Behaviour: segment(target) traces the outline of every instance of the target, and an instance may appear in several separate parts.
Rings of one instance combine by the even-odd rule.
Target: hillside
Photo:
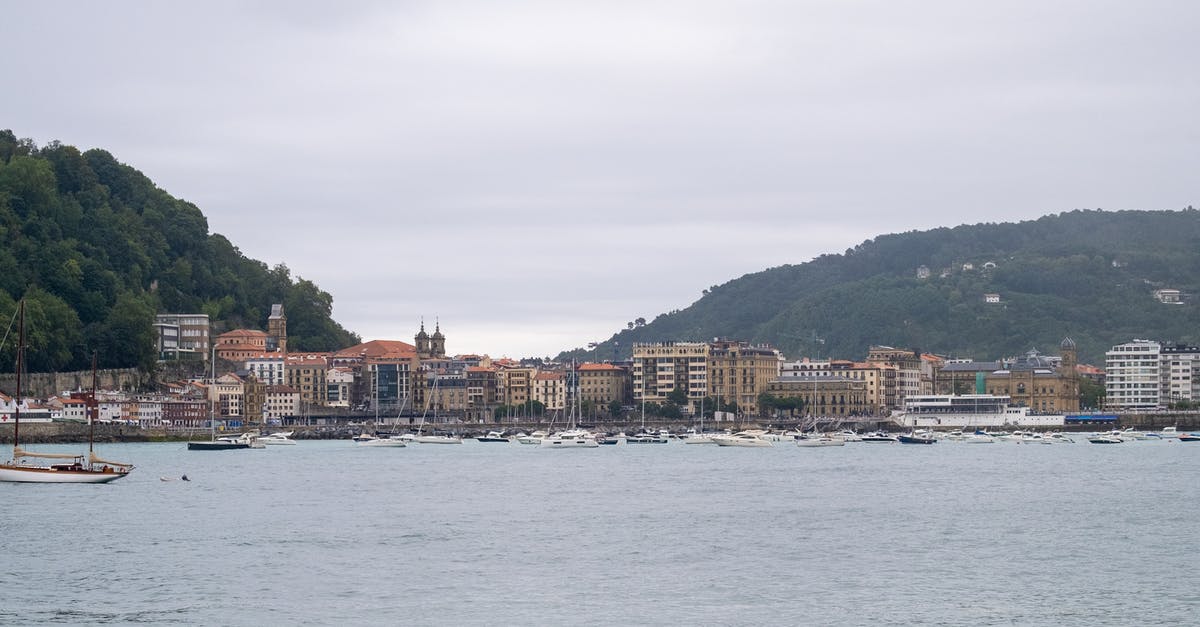
[[[595,350],[599,356],[628,355],[633,342],[710,339],[717,336],[770,343],[792,358],[802,355],[862,359],[869,345],[882,344],[950,355],[984,359],[1018,354],[1034,348],[1054,355],[1063,336],[1075,339],[1083,362],[1101,363],[1110,346],[1137,338],[1200,343],[1200,302],[1187,297],[1200,292],[1200,212],[1190,207],[1180,211],[1074,211],[1019,223],[981,224],[880,236],[839,254],[824,255],[806,263],[769,269],[714,286],[691,306],[619,332]],[[1185,304],[1165,305],[1154,298],[1155,289],[1176,288],[1185,294]],[[999,294],[1000,303],[983,302],[987,293]],[[916,277],[921,265],[931,270],[928,279]]]
[[[6,130],[0,132],[0,271],[0,324],[7,327],[16,299],[27,299],[28,368],[32,373],[88,369],[92,350],[98,351],[100,368],[138,367],[149,372],[155,365],[154,316],[161,312],[208,314],[216,332],[244,326],[264,329],[272,303],[284,303],[288,317],[289,344],[298,350],[328,350],[354,344],[359,339],[331,319],[332,297],[307,280],[292,278],[286,265],[271,267],[243,255],[227,237],[209,232],[207,220],[199,208],[156,187],[145,175],[98,148],[84,152],[56,142],[41,147]],[[7,342],[0,357],[0,371],[11,371],[14,364],[12,342]]]

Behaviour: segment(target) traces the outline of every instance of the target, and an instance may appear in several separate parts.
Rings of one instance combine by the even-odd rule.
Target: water
[[[104,445],[101,456],[138,463],[133,475],[110,485],[0,485],[0,624],[222,624],[608,625],[749,624],[894,625],[1176,625],[1200,622],[1200,595],[1195,584],[1200,444],[1137,442],[1112,446],[937,443],[934,447],[852,443],[844,447],[745,449],[675,444],[548,450],[516,444],[415,445],[400,449],[364,449],[345,441],[227,452],[188,452],[180,443]]]

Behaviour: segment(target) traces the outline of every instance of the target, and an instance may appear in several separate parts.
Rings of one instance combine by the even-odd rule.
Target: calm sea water
[[[346,440],[231,452],[188,452],[182,444],[104,445],[101,456],[138,463],[133,475],[108,486],[0,484],[0,624],[455,625],[726,625],[1175,625],[1200,623],[1197,481],[1200,477],[1200,444],[1140,442],[1112,446],[937,443],[933,446],[853,444],[838,448],[801,449],[789,444],[755,450],[679,444],[548,450],[516,444],[415,445],[401,449],[363,449]]]

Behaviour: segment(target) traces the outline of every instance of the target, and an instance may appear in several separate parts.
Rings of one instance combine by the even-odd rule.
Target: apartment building
[[[191,359],[202,361],[208,361],[210,349],[210,321],[207,314],[158,314],[154,326],[158,339],[157,348],[160,360]]]
[[[677,390],[683,391],[689,401],[702,399],[708,395],[708,362],[711,351],[709,344],[701,342],[665,342],[661,343],[634,343],[633,348],[633,398],[635,402],[665,403],[670,395]]]
[[[551,371],[540,371],[535,374],[532,381],[531,400],[542,404],[547,411],[564,411],[567,406],[567,378],[563,372]]]
[[[1159,408],[1163,402],[1160,394],[1161,378],[1162,345],[1155,341],[1136,339],[1130,342],[1118,345],[1106,352],[1106,379],[1105,383],[1106,395],[1106,408],[1116,410],[1147,410]]]
[[[616,365],[604,363],[585,363],[578,367],[578,380],[580,400],[584,402],[590,402],[596,405],[606,405],[615,401],[622,404],[629,403],[632,399],[630,392],[630,378],[629,371]]]

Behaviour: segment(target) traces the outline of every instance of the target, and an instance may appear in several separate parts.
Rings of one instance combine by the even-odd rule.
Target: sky
[[[966,224],[1018,221],[1081,208],[1159,210],[1196,205],[1200,167],[1200,3],[1189,2],[890,0],[625,2],[520,1],[358,2],[0,2],[7,50],[0,57],[0,126],[41,145],[56,140],[85,149],[102,148],[202,210],[211,226],[251,258],[287,268],[333,295],[335,320],[364,338],[411,341],[422,321],[445,332],[448,352],[516,357],[549,355],[607,339],[630,321],[688,307],[708,287],[778,265],[803,263],[883,234]]]

